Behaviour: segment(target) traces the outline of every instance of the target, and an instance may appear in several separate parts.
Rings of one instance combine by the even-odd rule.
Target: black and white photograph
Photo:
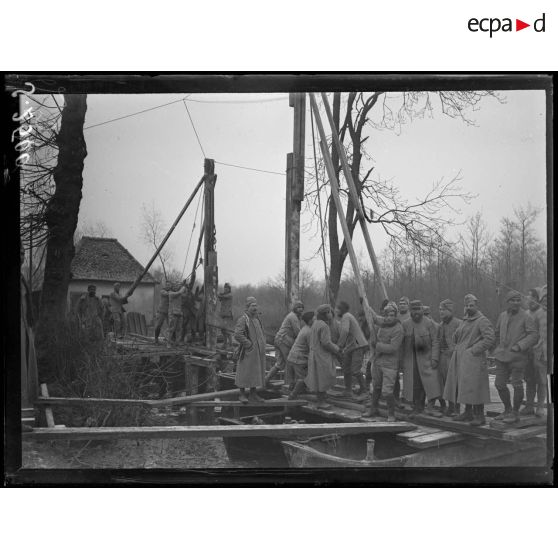
[[[4,187],[16,196],[19,258],[8,314],[20,317],[9,382],[22,393],[9,404],[15,435],[6,447],[24,474],[86,475],[101,471],[211,471],[248,476],[262,470],[283,475],[357,475],[366,482],[421,471],[433,483],[438,469],[457,484],[488,471],[501,480],[513,469],[527,483],[552,482],[553,439],[552,348],[552,77],[538,74],[387,74],[89,75],[6,74],[4,121],[11,121],[11,151],[4,156]]]

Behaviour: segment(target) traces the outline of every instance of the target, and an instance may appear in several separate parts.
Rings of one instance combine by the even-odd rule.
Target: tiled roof
[[[71,267],[72,279],[103,280],[130,282],[134,282],[144,268],[115,238],[104,238],[85,236],[78,243]],[[148,272],[143,278],[142,283],[156,283],[154,279]]]

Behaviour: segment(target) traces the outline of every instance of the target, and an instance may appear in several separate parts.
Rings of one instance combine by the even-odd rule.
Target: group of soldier
[[[395,410],[411,404],[411,417],[423,413],[438,417],[445,416],[477,426],[485,424],[485,405],[491,402],[487,361],[492,358],[495,365],[495,387],[503,404],[503,410],[495,419],[510,424],[519,422],[522,415],[545,415],[548,366],[546,311],[546,287],[531,290],[526,297],[511,289],[506,296],[506,310],[501,313],[495,327],[480,310],[477,297],[470,293],[464,297],[464,316],[457,317],[454,301],[447,299],[439,303],[439,323],[433,319],[428,306],[404,296],[397,303],[385,300],[379,313],[366,306],[355,318],[346,302],[339,301],[334,309],[325,303],[313,311],[305,312],[303,302],[295,302],[275,335],[276,363],[265,376],[266,342],[256,298],[248,297],[244,314],[236,322],[234,337],[239,345],[236,357],[236,380],[242,402],[261,400],[256,390],[267,385],[282,370],[292,400],[306,390],[316,393],[318,408],[329,408],[325,395],[336,383],[337,364],[340,364],[344,380],[344,396],[365,401],[371,395],[364,417],[375,417],[379,412],[379,401],[383,398],[387,407],[388,421],[395,421]],[[358,384],[358,393],[353,392],[353,383]],[[514,389],[511,395],[508,384]],[[373,324],[372,332],[367,324]]]
[[[100,299],[96,293],[96,286],[92,284],[88,286],[87,292],[81,296],[78,302],[76,312],[81,327],[92,341],[99,341],[105,338],[109,331],[113,331],[115,337],[120,338],[124,336],[126,329],[126,325],[124,315],[125,310],[124,305],[128,302],[128,297],[120,294],[120,283],[116,282],[113,287],[113,291],[108,295],[103,295]]]
[[[196,287],[196,289],[185,280],[179,284],[166,281],[160,293],[160,302],[157,312],[155,323],[155,343],[159,344],[159,338],[163,324],[167,323],[166,339],[167,347],[172,348],[187,341],[196,340],[202,338],[205,332],[204,297],[203,288]]]
[[[187,341],[202,339],[205,331],[204,294],[203,287],[194,288],[185,280],[179,284],[166,280],[161,290],[159,304],[155,319],[154,329],[155,343],[159,345],[159,339],[163,325],[168,324],[165,336],[169,349]],[[113,331],[115,338],[122,338],[126,332],[125,307],[129,298],[120,294],[120,283],[115,283],[113,290],[109,295],[97,296],[96,286],[92,284],[88,286],[87,293],[81,295],[77,305],[76,312],[80,326],[91,340],[102,340],[109,331]],[[233,316],[232,311],[232,296],[230,284],[226,283],[223,292],[218,294],[220,302],[220,315],[223,326],[222,331],[226,347],[232,347]]]

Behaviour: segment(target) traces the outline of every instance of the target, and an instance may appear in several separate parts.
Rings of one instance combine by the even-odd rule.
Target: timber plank
[[[444,445],[460,441],[462,441],[465,437],[464,435],[456,432],[442,431],[408,439],[407,444],[412,447],[422,449]]]
[[[503,431],[511,431],[527,427],[534,426],[538,426],[546,424],[546,417],[526,416],[528,417],[521,417],[520,421],[516,423],[512,424],[508,424],[500,420],[494,420],[490,421],[490,426],[491,428]]]
[[[150,427],[87,427],[56,429],[58,428],[37,428],[30,432],[22,434],[25,439],[59,440],[63,439],[78,440],[101,439],[113,440],[124,439],[162,439],[177,438],[184,439],[226,437],[268,437],[285,439],[290,438],[314,436],[324,434],[356,434],[393,433],[414,429],[416,426],[406,423],[362,423],[357,423],[299,424],[226,426],[220,425],[204,426],[172,426]]]
[[[416,430],[402,433],[395,437],[401,441],[406,441],[412,438],[433,434],[441,432],[448,432],[435,428],[431,427],[419,426]]]
[[[524,428],[511,431],[505,431],[502,436],[502,440],[514,441],[532,438],[537,436],[546,434],[546,425],[539,425],[537,426],[532,426]]]
[[[247,408],[254,407],[298,407],[307,405],[306,401],[299,400],[275,399],[270,399],[262,402],[252,402],[244,403],[240,401],[225,401],[221,400],[205,401],[197,401],[185,404],[186,406],[199,407],[243,407]]]

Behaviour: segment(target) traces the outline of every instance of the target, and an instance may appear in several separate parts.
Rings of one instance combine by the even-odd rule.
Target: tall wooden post
[[[305,93],[290,93],[289,98],[289,105],[294,108],[293,145],[293,153],[287,156],[287,181],[286,204],[286,263],[285,267],[286,297],[287,306],[291,306],[294,301],[299,298],[300,288],[299,284],[300,274],[300,222],[301,204],[304,198],[305,134],[306,98]]]
[[[216,324],[218,279],[215,221],[214,214],[214,191],[217,177],[214,171],[214,159],[205,159],[204,164],[204,289],[205,311],[205,337],[206,347],[212,351],[216,350],[217,330],[212,324]],[[216,391],[217,383],[216,366],[208,367],[207,391]],[[210,421],[212,417],[208,416]],[[208,415],[212,415],[212,411]]]
[[[292,206],[293,161],[294,157],[293,153],[288,153],[286,161],[286,195],[285,232],[285,306],[288,310],[291,304],[292,288],[292,268],[293,264],[292,249],[292,224],[291,220]]]

